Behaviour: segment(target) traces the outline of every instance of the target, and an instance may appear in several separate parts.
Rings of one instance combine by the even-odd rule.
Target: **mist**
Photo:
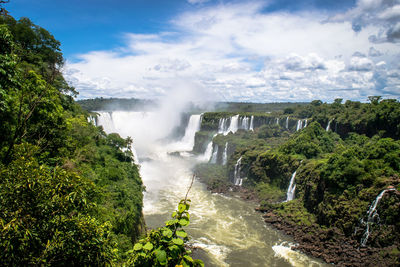
[[[170,88],[163,97],[154,102],[154,104],[148,105],[141,111],[118,111],[118,106],[113,106],[113,110],[117,110],[111,113],[112,126],[105,130],[109,132],[118,132],[122,137],[126,137],[130,136],[133,140],[133,145],[140,157],[146,157],[157,152],[160,143],[170,143],[168,146],[172,149],[179,149],[180,145],[176,143],[171,143],[171,133],[180,125],[183,113],[191,112],[194,103],[198,106],[209,106],[209,102],[212,98],[210,92],[200,85],[187,79],[176,79],[174,80],[166,80],[165,84]],[[103,127],[108,128],[103,121]]]

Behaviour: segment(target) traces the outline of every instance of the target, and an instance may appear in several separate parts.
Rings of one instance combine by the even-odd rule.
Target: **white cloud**
[[[330,21],[352,21],[352,26],[354,31],[358,32],[370,25],[375,25],[377,28],[376,32],[372,34],[370,40],[375,43],[390,42],[400,42],[400,0],[358,0],[355,7],[343,14],[339,14],[333,17]]]
[[[201,4],[209,1],[211,0],[186,0],[191,4]]]
[[[76,63],[67,62],[66,77],[79,89],[82,98],[100,96],[153,98],[168,94],[174,87],[174,79],[195,81],[209,92],[205,95],[215,100],[270,101],[305,101],[314,99],[331,100],[338,97],[352,99],[366,100],[366,95],[383,95],[387,97],[399,97],[400,86],[399,79],[385,74],[390,70],[395,73],[399,73],[399,69],[395,67],[400,55],[400,47],[392,42],[380,42],[371,47],[370,36],[379,33],[380,24],[364,23],[361,30],[354,32],[351,24],[357,11],[351,10],[330,20],[322,14],[304,12],[300,13],[262,13],[263,6],[259,3],[242,3],[240,4],[218,5],[184,13],[177,16],[170,22],[171,32],[164,32],[156,34],[125,34],[127,43],[117,51],[96,51],[79,56]],[[376,8],[375,1],[360,1],[356,8],[373,12]],[[380,14],[386,18],[396,16],[385,8]]]

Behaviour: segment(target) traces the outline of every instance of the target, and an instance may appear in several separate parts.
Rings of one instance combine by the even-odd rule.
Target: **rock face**
[[[380,249],[372,248],[359,248],[359,243],[355,240],[346,237],[337,229],[322,229],[314,225],[306,227],[297,225],[289,222],[276,215],[273,210],[263,210],[264,214],[263,215],[265,222],[293,237],[294,240],[299,244],[296,249],[317,258],[323,259],[325,262],[334,264],[340,266],[385,266],[376,255],[377,255]]]

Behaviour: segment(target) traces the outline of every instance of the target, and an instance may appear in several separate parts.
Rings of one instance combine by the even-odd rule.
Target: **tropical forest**
[[[24,16],[14,17],[8,9],[9,0],[0,3],[0,266],[314,266],[400,266],[400,97],[368,94],[361,99],[343,97],[277,100],[273,101],[226,98],[201,99],[204,91],[187,79],[176,78],[177,91],[171,90],[165,98],[99,94],[80,97],[80,88],[71,76],[70,66],[76,64],[63,56],[63,44],[48,30],[36,24],[34,20]],[[137,34],[132,39],[149,42],[161,38]],[[212,4],[206,1],[187,1],[200,9]],[[174,61],[174,72],[186,67],[182,62]],[[192,98],[192,88],[203,93]],[[102,52],[92,52],[100,58]],[[166,66],[151,69],[160,71]],[[146,43],[149,47],[157,43]]]

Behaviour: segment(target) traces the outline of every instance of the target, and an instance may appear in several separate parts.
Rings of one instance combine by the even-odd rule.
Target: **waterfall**
[[[191,115],[189,120],[188,125],[186,128],[184,136],[180,142],[182,146],[180,149],[185,150],[192,150],[194,145],[195,140],[195,133],[200,130],[201,123],[202,119],[202,114],[199,114],[195,115]]]
[[[326,130],[327,131],[331,130],[330,129],[330,125],[332,120],[330,120],[327,125]]]
[[[387,191],[394,191],[397,189],[391,188],[390,189],[386,189],[381,192],[371,204],[367,213],[367,219],[366,224],[362,219],[362,223],[365,223],[366,225],[366,229],[362,237],[360,242],[362,247],[366,246],[367,241],[370,234],[369,227],[370,229],[370,224],[374,222],[374,218],[377,217],[379,218],[379,216],[376,209],[379,202],[383,196]]]
[[[254,116],[251,116],[249,129],[250,131],[254,131]]]
[[[286,202],[289,201],[293,200],[295,195],[296,183],[295,185],[296,170],[292,175],[289,186],[287,190],[287,197]]]
[[[242,186],[242,180],[243,180],[240,176],[241,167],[241,163],[242,157],[240,157],[235,165],[234,172],[234,184],[238,186]]]
[[[97,126],[102,126],[104,131],[108,134],[111,133],[115,133],[116,131],[113,121],[111,112],[97,112],[99,115],[97,119]]]
[[[239,126],[239,115],[236,115],[231,117],[230,125],[226,132],[224,132],[224,135],[226,135],[230,132],[234,133],[238,130]]]
[[[104,130],[107,134],[118,132],[118,131],[115,126],[112,118],[113,114],[110,112],[96,112],[100,115],[97,117],[97,121],[96,126],[102,126]],[[139,158],[137,152],[135,148],[132,143],[131,148],[131,149],[135,163],[137,164],[141,163],[139,161]],[[128,136],[120,135],[125,138]]]
[[[307,127],[307,123],[308,121],[309,120],[305,119],[304,127],[303,128]]]
[[[198,158],[199,160],[209,162],[211,159],[213,151],[213,141],[214,137],[218,135],[218,133],[214,134],[207,146],[203,155],[200,155]]]
[[[279,125],[279,118],[276,118],[276,124]]]
[[[289,115],[286,119],[286,123],[285,126],[287,130],[289,127]]]
[[[96,125],[96,118],[94,116],[90,115],[87,117],[88,124],[89,123],[90,123],[94,125]]]
[[[226,165],[227,163],[227,154],[228,146],[228,142],[226,142],[224,151],[222,161],[222,165]]]
[[[296,131],[298,131],[302,129],[302,122],[303,124],[302,120],[298,120],[297,122]]]
[[[227,129],[227,119],[225,118],[220,118],[219,122],[218,131],[219,134],[225,133],[225,132]]]
[[[214,142],[210,141],[206,148],[205,152],[204,153],[200,158],[200,160],[209,161],[211,160],[213,149],[213,143]]]
[[[216,164],[217,162],[218,150],[218,146],[217,144],[213,144],[212,155],[210,161],[210,163]]]
[[[241,121],[240,125],[240,129],[243,129],[247,131],[249,130],[249,118],[246,116],[242,118]]]

